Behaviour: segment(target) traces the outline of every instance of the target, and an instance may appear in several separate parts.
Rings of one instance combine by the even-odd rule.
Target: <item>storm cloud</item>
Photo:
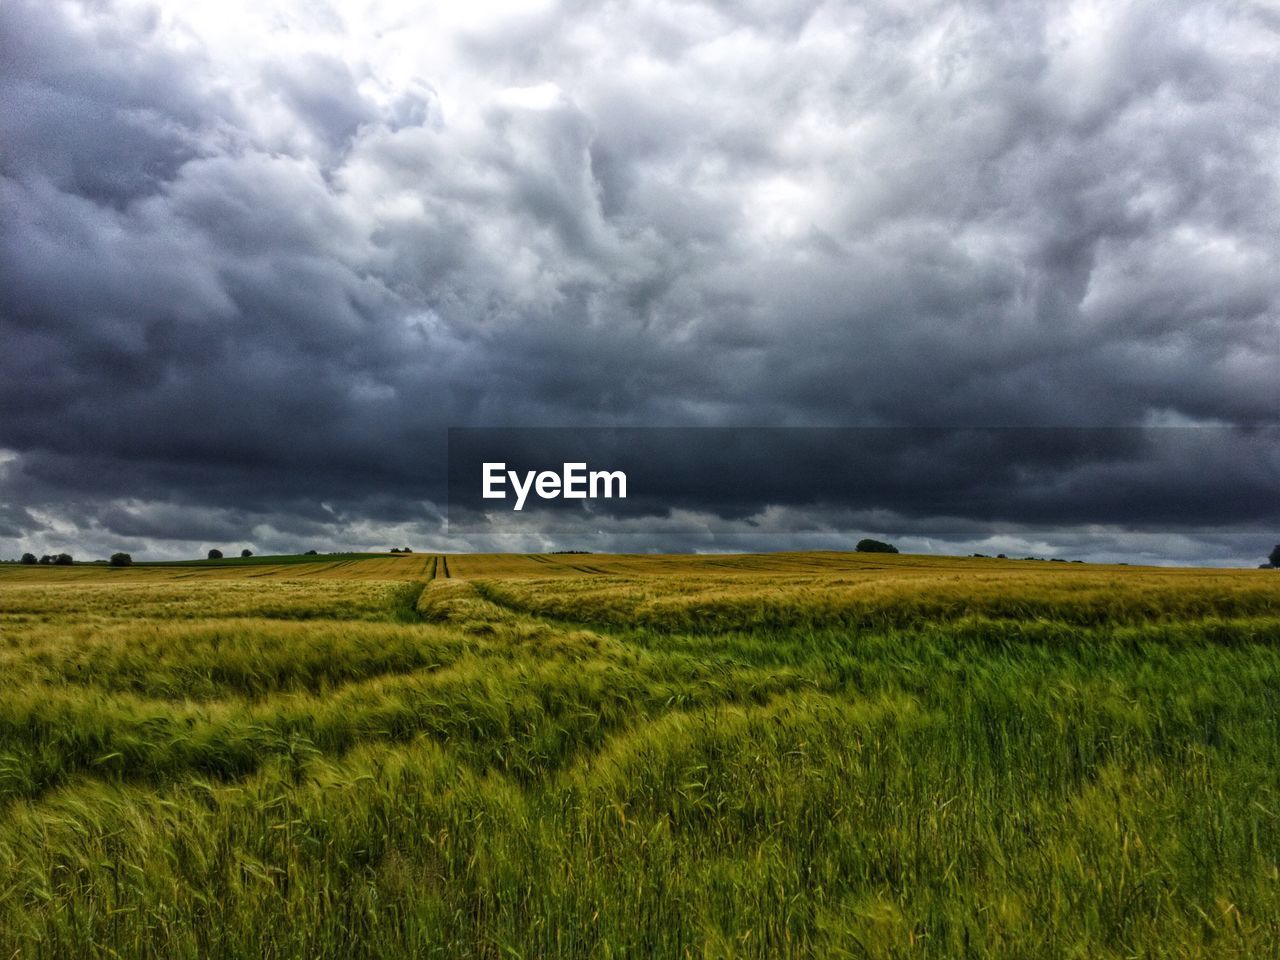
[[[1280,395],[1280,18],[1268,4],[1202,2],[594,4],[205,3],[5,1],[0,21],[0,536],[20,549],[178,556],[212,543],[245,542],[260,550],[389,546],[756,547],[779,513],[804,508],[801,496],[704,498],[679,508],[726,524],[703,539],[669,518],[568,535],[531,530],[512,540],[458,537],[442,527],[448,426],[1086,427],[1275,424]],[[1089,513],[1108,487],[1043,480],[1054,501],[1042,521],[1074,529],[1041,543],[1033,515],[954,517],[1012,523],[1037,548],[1187,561],[1256,563],[1280,534],[1258,496],[1277,460],[1229,468],[1213,457],[1180,463],[1189,487],[1248,472],[1238,508],[1175,512],[1144,501],[1144,518]],[[936,519],[926,491],[868,514],[866,504],[814,504],[811,541],[794,514],[773,532],[770,546],[836,545],[869,531],[911,537]],[[996,470],[985,499],[998,504],[1014,480]]]

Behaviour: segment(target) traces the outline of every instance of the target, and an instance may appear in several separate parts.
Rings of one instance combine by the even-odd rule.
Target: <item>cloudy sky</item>
[[[867,533],[898,537],[908,549],[1055,553],[1083,558],[1257,564],[1280,536],[1276,511],[1254,494],[1280,474],[1275,442],[1216,457],[1190,456],[1176,468],[1199,483],[1248,474],[1253,485],[1237,504],[1227,486],[1208,499],[1233,506],[1144,523],[1089,510],[1088,484],[1067,528],[1054,517],[1014,516],[986,535],[908,502],[805,505],[802,491],[699,536],[696,521],[730,515],[711,496],[678,518],[631,519],[616,529],[487,537],[441,529],[446,428],[453,426],[1198,426],[1252,429],[1276,424],[1280,398],[1280,7],[1273,0],[1024,2],[497,3],[4,0],[0,4],[0,557],[64,549],[86,558],[122,549],[154,559],[246,544],[261,552],[391,546],[657,548],[841,546]]]

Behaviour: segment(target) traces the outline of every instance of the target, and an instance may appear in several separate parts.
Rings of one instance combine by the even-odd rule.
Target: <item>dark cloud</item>
[[[726,531],[739,521],[757,524],[773,507],[785,509],[799,532],[825,516],[888,511],[902,524],[939,532],[995,533],[1009,528],[1060,530],[1095,524],[1165,532],[1280,526],[1280,428],[1155,427],[1151,428],[731,428],[465,429],[449,431],[450,529],[467,531],[522,530],[530,521],[513,510],[513,494],[498,503],[484,497],[480,480],[488,463],[502,462],[501,474],[561,469],[562,463],[584,463],[584,470],[621,470],[627,477],[627,499],[571,500],[530,496],[520,512],[544,514],[536,522],[543,531],[576,530],[591,519],[655,517],[683,511],[697,531],[719,516]],[[771,529],[782,534],[788,529],[774,520]]]
[[[1274,423],[1280,404],[1280,206],[1274,158],[1280,132],[1280,32],[1262,5],[1201,2],[836,4],[552,5],[477,21],[461,6],[430,14],[394,3],[359,17],[290,4],[223,6],[9,0],[0,13],[0,536],[175,554],[241,529],[283,549],[299,538],[370,545],[411,536],[437,538],[448,425],[1077,426]],[[1172,559],[1243,559],[1211,538],[1259,520],[1254,498],[1274,476],[1256,465],[1225,487],[1220,459],[1178,464],[1187,492],[1133,506],[1145,523],[1176,516],[1204,549],[1166,542]],[[1122,460],[1093,474],[1040,478],[1042,522],[1125,524],[1111,501],[1124,478]],[[794,508],[797,498],[769,486],[688,507],[738,522],[769,498]],[[890,500],[901,531],[930,511],[905,480]],[[1033,496],[1026,512],[997,519],[1035,526]]]

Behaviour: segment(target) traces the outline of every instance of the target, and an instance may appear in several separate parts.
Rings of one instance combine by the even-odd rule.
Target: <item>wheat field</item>
[[[205,958],[588,957],[1280,957],[1280,576],[1273,571],[1213,571],[891,555],[811,553],[726,556],[514,555],[342,556],[160,566],[0,567],[0,956]]]

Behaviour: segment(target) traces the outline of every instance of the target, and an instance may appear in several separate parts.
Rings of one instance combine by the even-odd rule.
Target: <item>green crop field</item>
[[[591,957],[1280,957],[1280,574],[831,553],[727,556],[449,555],[298,557],[128,568],[4,566],[0,576],[0,957],[208,958]]]

